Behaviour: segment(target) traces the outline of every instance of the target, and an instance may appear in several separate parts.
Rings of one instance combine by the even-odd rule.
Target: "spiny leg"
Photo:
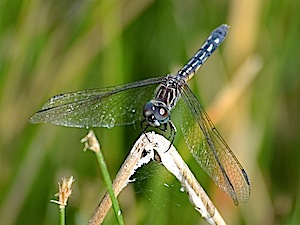
[[[144,120],[143,120],[140,122],[140,126],[144,135],[145,135],[149,142],[150,142],[150,141],[146,133],[147,130],[150,125],[149,124],[146,120],[145,118]]]

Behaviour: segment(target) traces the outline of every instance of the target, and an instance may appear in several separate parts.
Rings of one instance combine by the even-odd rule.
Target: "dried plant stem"
[[[115,195],[116,196],[126,187],[129,182],[133,182],[129,179],[141,165],[149,163],[152,160],[157,160],[157,154],[161,164],[164,166],[179,180],[189,196],[190,202],[206,221],[210,224],[215,224],[222,225],[226,224],[225,222],[205,192],[181,157],[173,145],[169,149],[170,142],[162,136],[149,131],[146,135],[142,134],[133,147],[118,173],[113,183],[113,187]],[[107,192],[104,197],[96,209],[88,225],[97,225],[102,223],[112,203],[109,195]]]

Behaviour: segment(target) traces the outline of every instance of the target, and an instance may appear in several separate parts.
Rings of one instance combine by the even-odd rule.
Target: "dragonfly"
[[[216,129],[211,120],[187,84],[187,83],[195,74],[204,63],[226,38],[230,26],[223,24],[211,32],[208,38],[192,58],[188,61],[186,65],[175,74],[169,74],[163,77],[152,78],[127,84],[119,85],[106,88],[101,88],[78,91],[56,95],[48,100],[43,106],[41,110],[36,113],[30,118],[30,122],[34,124],[39,123],[49,123],[69,127],[79,127],[83,128],[94,127],[102,127],[111,128],[117,126],[132,125],[139,121],[146,124],[146,128],[149,127],[159,128],[162,130],[171,130],[175,136],[176,128],[171,119],[171,111],[175,106],[179,108],[180,116],[180,125],[184,139],[188,148],[195,159],[205,172],[209,175],[216,185],[231,197],[236,205],[247,201],[250,196],[250,183],[246,172],[234,154]]]

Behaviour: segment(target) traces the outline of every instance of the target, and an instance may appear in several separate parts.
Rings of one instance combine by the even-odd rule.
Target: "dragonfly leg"
[[[169,120],[168,123],[161,124],[164,125],[159,128],[159,129],[165,132],[168,131],[169,133],[168,140],[170,140],[170,144],[167,150],[166,149],[166,153],[170,148],[174,141],[177,130],[175,126],[171,120]]]
[[[170,128],[170,135],[169,139],[170,141],[170,145],[168,149],[169,150],[174,141],[176,133],[177,133],[177,130],[173,122],[170,120],[168,124],[169,124]]]
[[[146,120],[145,118],[144,120],[143,120],[140,122],[140,126],[142,130],[142,131],[148,140],[150,143],[150,141],[146,133],[146,132],[150,125],[149,124]]]

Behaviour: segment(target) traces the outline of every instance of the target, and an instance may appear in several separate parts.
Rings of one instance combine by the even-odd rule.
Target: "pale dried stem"
[[[189,196],[190,202],[206,221],[210,224],[215,224],[222,225],[226,224],[225,222],[213,204],[195,177],[181,157],[173,145],[169,149],[170,142],[162,136],[153,132],[146,133],[146,135],[142,134],[133,147],[118,173],[113,183],[113,188],[116,197],[126,187],[129,182],[131,182],[130,177],[134,174],[136,170],[144,164],[156,159],[155,154],[160,159],[160,163],[164,166],[179,180]],[[91,220],[89,221],[89,225],[97,225],[102,223],[106,215],[112,204],[108,193],[106,193],[103,199],[94,212]]]

